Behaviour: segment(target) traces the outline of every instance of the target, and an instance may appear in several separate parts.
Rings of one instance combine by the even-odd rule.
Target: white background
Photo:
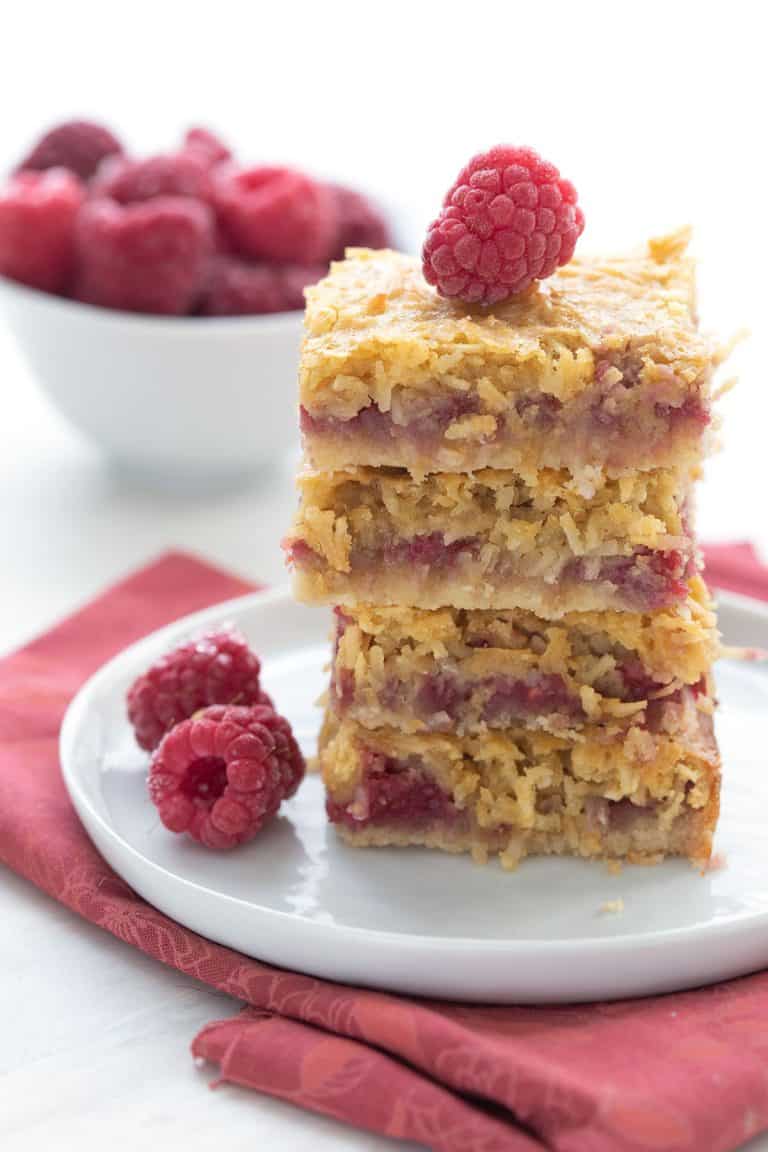
[[[287,161],[370,189],[396,208],[404,246],[415,247],[446,186],[469,155],[500,140],[532,144],[575,182],[588,220],[581,248],[626,248],[683,223],[694,224],[703,323],[725,337],[746,326],[753,333],[731,361],[741,383],[723,402],[726,450],[709,464],[700,497],[700,530],[704,539],[750,537],[768,549],[763,462],[768,401],[764,368],[768,215],[765,208],[765,52],[758,3],[473,3],[235,3],[27,3],[5,5],[0,74],[0,168],[10,166],[47,122],[72,115],[99,116],[142,152],[169,148],[185,125],[199,121],[225,132],[245,159]],[[12,875],[0,879],[0,1141],[4,1149],[124,1146],[146,1137],[201,1150],[218,1138],[230,1148],[380,1148],[390,1145],[230,1088],[211,1096],[186,1047],[198,1026],[234,1007],[77,921]],[[205,498],[161,495],[124,487],[49,407],[22,365],[0,319],[0,375],[3,403],[0,431],[0,649],[8,649],[47,625],[124,572],[171,545],[194,549],[248,576],[274,583],[284,579],[279,544],[294,503],[288,459],[260,489]]]

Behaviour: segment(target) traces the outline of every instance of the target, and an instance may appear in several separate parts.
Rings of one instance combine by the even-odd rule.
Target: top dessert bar
[[[614,476],[629,470],[696,465],[704,452],[710,421],[710,383],[721,353],[696,328],[693,261],[686,256],[687,232],[650,241],[645,254],[611,259],[575,259],[549,279],[489,311],[441,299],[423,279],[417,260],[391,251],[349,250],[345,261],[333,265],[329,276],[307,292],[306,329],[300,369],[301,420],[307,457],[313,468],[324,469],[364,465],[404,467],[416,475],[483,468],[565,467],[574,472],[597,465]]]

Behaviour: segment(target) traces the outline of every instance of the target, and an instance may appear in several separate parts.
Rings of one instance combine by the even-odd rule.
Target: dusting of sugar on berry
[[[95,198],[86,202],[78,215],[75,235],[78,268],[74,294],[82,301],[104,307],[139,312],[174,315],[187,313],[199,298],[214,243],[212,217],[206,205],[198,201],[178,196],[159,196],[153,199],[122,205],[109,198]]]
[[[56,167],[66,168],[86,182],[92,177],[105,157],[123,151],[120,141],[106,127],[86,120],[73,120],[59,124],[44,134],[18,166],[16,171],[29,170],[45,170]]]
[[[163,739],[153,754],[148,783],[149,793],[165,827],[176,833],[186,833],[210,849],[227,850],[254,838],[267,821],[276,814],[283,800],[293,796],[305,773],[305,762],[287,721],[268,706],[243,707],[211,706],[176,725]]]
[[[77,177],[65,168],[17,172],[0,190],[0,274],[32,287],[51,292],[63,291],[69,284],[74,264],[76,219],[84,197],[83,187]]]
[[[424,277],[441,295],[471,304],[492,305],[526,290],[535,281],[544,279],[571,259],[585,222],[572,183],[561,178],[557,169],[528,148],[498,146],[471,159],[447,193],[441,213],[430,226],[422,251]]]
[[[272,704],[269,698],[260,688],[260,662],[241,634],[234,630],[221,629],[187,642],[163,656],[133,683],[127,695],[128,717],[139,745],[150,752],[158,745],[164,735],[180,722],[209,705],[243,705]]]

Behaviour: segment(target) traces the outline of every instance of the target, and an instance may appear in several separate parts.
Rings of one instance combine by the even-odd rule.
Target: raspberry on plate
[[[343,259],[346,248],[359,247],[378,249],[391,247],[392,239],[388,223],[378,208],[366,197],[353,189],[340,185],[331,185],[337,218],[335,243],[332,259]]]
[[[473,158],[463,169],[445,197],[443,209],[428,231],[422,253],[424,277],[444,297],[456,298],[471,304],[491,305],[527,289],[535,280],[542,280],[570,261],[584,226],[584,216],[576,201],[576,190],[570,182],[561,178],[557,169],[528,148],[498,146]]]
[[[151,200],[123,205],[109,198],[96,198],[85,203],[78,216],[76,234],[78,265],[77,297],[85,302],[116,309],[159,314],[182,314],[190,311],[200,294],[208,261],[213,245],[213,225],[210,211],[204,203],[181,197],[160,196]]]
[[[187,131],[184,138],[184,151],[197,154],[203,159],[207,167],[213,167],[218,164],[232,159],[232,151],[216,134],[202,127],[194,126]]]
[[[84,195],[80,181],[69,171],[59,168],[41,172],[31,171],[17,172],[0,191],[0,274],[36,288],[52,292],[62,291],[67,285],[73,270],[75,223]]]
[[[220,629],[185,643],[163,656],[132,684],[127,696],[128,717],[139,745],[151,752],[170,729],[199,710],[210,705],[272,705],[269,698],[260,688],[260,661],[240,633],[232,629]]]
[[[293,169],[278,167],[256,167],[243,170],[224,165],[214,175],[214,200],[220,219],[232,238],[240,254],[250,259],[277,262],[313,263],[325,260],[333,247],[336,224],[333,195],[328,187]]]
[[[98,124],[83,120],[72,120],[56,126],[44,134],[18,166],[17,171],[28,170],[44,170],[56,167],[67,168],[85,181],[89,181],[105,156],[123,152],[121,143],[108,129]]]
[[[253,839],[266,822],[276,814],[283,800],[293,796],[305,773],[304,759],[287,721],[268,706],[212,706],[179,723],[167,734],[153,754],[148,783],[150,796],[165,827],[176,833],[185,832],[210,849],[229,849]]]
[[[92,182],[91,189],[95,195],[108,197],[122,204],[144,201],[163,196],[179,196],[203,200],[209,199],[211,194],[209,166],[197,152],[183,151],[173,154],[165,154],[137,160],[122,156],[110,157],[101,165]]]

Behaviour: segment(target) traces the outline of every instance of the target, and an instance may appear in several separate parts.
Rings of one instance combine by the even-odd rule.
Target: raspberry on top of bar
[[[300,379],[301,416],[306,450],[311,465],[321,468],[361,465],[406,467],[414,473],[541,465],[577,470],[597,464],[616,475],[628,469],[694,465],[701,457],[710,418],[710,379],[721,353],[697,329],[694,299],[694,267],[686,255],[687,231],[650,241],[644,254],[612,259],[576,258],[545,281],[488,310],[443,299],[425,282],[416,259],[388,250],[351,249],[323,281],[308,290]]]

